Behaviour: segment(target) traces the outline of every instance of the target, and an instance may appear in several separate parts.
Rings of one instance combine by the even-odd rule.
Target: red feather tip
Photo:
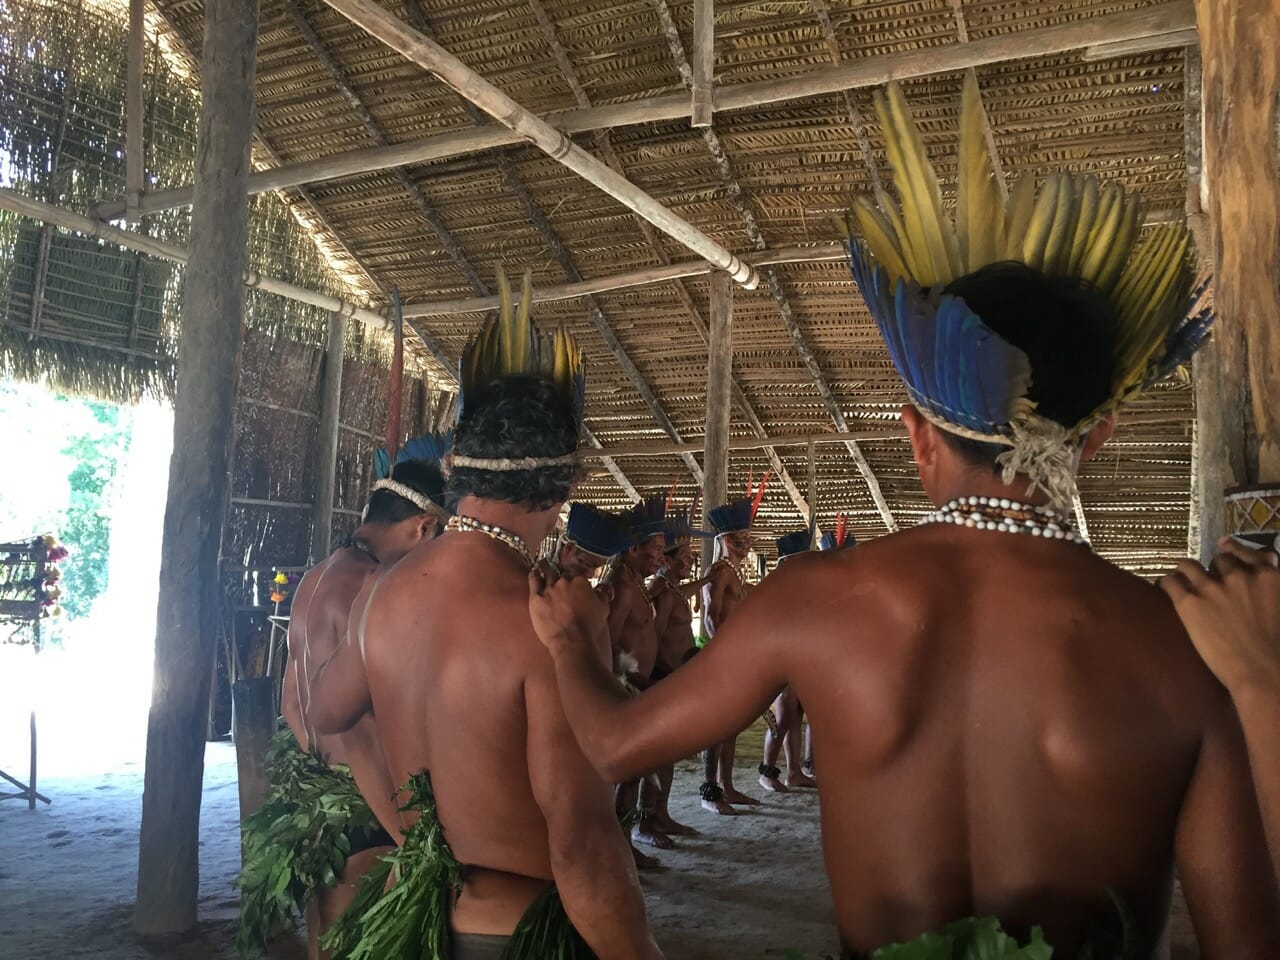
[[[771,470],[766,470],[762,477],[758,487],[754,492],[754,496],[751,511],[751,517],[753,523],[765,495],[766,487],[768,481],[771,475]]]
[[[835,538],[837,547],[842,547],[846,541],[848,525],[847,518],[842,514],[838,514],[836,520]]]

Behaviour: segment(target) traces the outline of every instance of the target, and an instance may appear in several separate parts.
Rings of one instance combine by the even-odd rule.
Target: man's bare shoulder
[[[505,546],[473,536],[446,535],[414,549],[379,579],[366,622],[367,643],[376,633],[378,642],[430,644],[482,637],[489,656],[499,646],[508,654],[523,651],[544,652],[529,621],[527,575]]]
[[[317,616],[339,619],[344,623],[353,602],[365,585],[378,571],[378,566],[366,556],[344,548],[337,551],[323,562],[310,569],[299,582],[294,594],[294,602],[290,611],[291,620],[314,620]]]

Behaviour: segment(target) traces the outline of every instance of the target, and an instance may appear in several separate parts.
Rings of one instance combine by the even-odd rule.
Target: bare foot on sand
[[[759,799],[743,794],[730,786],[724,789],[724,799],[731,804],[740,805],[759,805],[761,801]]]
[[[655,818],[655,824],[660,831],[669,835],[682,836],[699,836],[699,831],[692,827],[678,822],[671,818],[669,814],[660,815]]]
[[[654,857],[648,856],[642,853],[633,845],[631,847],[636,868],[639,870],[652,870],[661,867],[661,861]]]
[[[758,781],[763,788],[770,792],[783,793],[788,792],[787,786],[780,781],[781,771],[777,766],[770,766],[763,763],[758,766],[760,775]]]
[[[702,800],[701,804],[704,809],[719,815],[737,815],[739,812],[723,800]]]
[[[816,780],[803,774],[797,775],[788,775],[785,781],[786,786],[790,788],[812,789],[816,789],[818,785]]]
[[[631,835],[633,842],[647,845],[662,849],[670,849],[674,847],[674,841],[665,833],[657,829],[655,820],[651,818],[642,818],[632,829]]]

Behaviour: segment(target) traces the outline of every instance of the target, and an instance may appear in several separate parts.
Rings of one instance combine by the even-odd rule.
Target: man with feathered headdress
[[[713,544],[713,561],[703,588],[703,634],[709,640],[715,637],[745,598],[749,587],[742,569],[751,549],[751,528],[764,495],[768,477],[767,472],[757,486],[749,480],[747,495],[710,510],[707,516],[715,532]],[[704,779],[699,791],[703,808],[721,815],[737,814],[731,804],[756,805],[760,801],[736,790],[732,782],[738,730],[731,737],[703,751]]]
[[[860,199],[849,247],[852,272],[911,398],[902,413],[925,492],[938,507],[918,528],[825,556],[812,553],[790,560],[764,583],[704,652],[669,680],[633,700],[619,697],[590,652],[604,615],[593,595],[533,582],[530,611],[555,660],[562,698],[585,753],[609,776],[622,777],[734,732],[790,683],[809,709],[820,778],[825,856],[842,947],[849,956],[1151,957],[1167,923],[1171,871],[1175,860],[1204,957],[1280,957],[1280,906],[1265,849],[1238,722],[1225,693],[1201,663],[1167,599],[1156,588],[1097,557],[1070,521],[1075,470],[1108,438],[1118,406],[1191,355],[1208,322],[1196,306],[1190,233],[1183,224],[1162,223],[1137,242],[1140,209],[1119,187],[1068,174],[1021,178],[1005,203],[994,180],[973,73],[963,95],[955,224],[944,215],[938,182],[898,86],[875,96],[901,202]]]
[[[760,785],[769,792],[785,793],[794,788],[814,788],[817,784],[803,767],[807,756],[803,743],[803,709],[799,698],[791,687],[787,687],[778,696],[765,715],[767,727],[764,738],[761,763],[758,768]],[[777,570],[790,558],[800,556],[813,548],[814,530],[804,529],[789,533],[776,540]],[[778,759],[785,752],[786,772],[778,767]]]
[[[359,525],[346,544],[304,575],[294,594],[287,640],[289,659],[283,683],[281,709],[290,729],[277,734],[269,755],[270,792],[263,808],[244,822],[244,865],[238,882],[241,892],[240,948],[261,947],[274,932],[292,919],[292,906],[309,913],[308,933],[313,945],[350,903],[358,880],[394,842],[384,827],[396,823],[394,787],[369,717],[339,735],[320,735],[310,720],[309,679],[343,642],[352,610],[379,572],[388,568],[418,544],[435,538],[449,517],[444,498],[444,477],[438,464],[448,446],[447,437],[429,436],[408,441],[392,468],[391,454],[379,449],[375,458],[377,478]],[[277,883],[282,869],[291,877],[284,888]],[[326,811],[345,811],[341,817]]]
[[[690,508],[673,509],[670,502],[675,487],[669,495],[664,528],[664,551],[657,574],[650,583],[648,597],[653,606],[658,642],[658,651],[652,678],[655,683],[663,680],[691,658],[697,650],[693,631],[689,599],[704,585],[705,580],[690,580],[696,561],[692,549],[693,538],[710,536],[692,525],[691,518],[697,515],[699,497]],[[698,831],[673,819],[669,810],[669,798],[674,776],[674,764],[670,763],[658,768],[656,797],[652,801],[653,818],[658,830],[668,835],[695,836]]]
[[[657,571],[663,557],[666,502],[663,496],[655,495],[644,499],[624,515],[629,543],[602,582],[610,597],[608,628],[615,674],[633,689],[645,689],[651,684],[658,651],[658,638],[653,607],[646,590],[646,580]],[[620,783],[617,792],[618,813],[628,818],[634,809],[639,815],[631,831],[632,840],[666,850],[673,845],[671,838],[655,826],[653,804],[654,785],[648,776]],[[633,856],[638,867],[645,869],[656,867],[660,862],[633,848]]]
[[[567,578],[583,576],[593,577],[611,560],[628,548],[629,531],[623,518],[586,503],[575,502],[570,505],[566,524],[550,560],[559,574]]]
[[[387,863],[397,881],[354,925],[339,924],[330,943],[339,959],[353,949],[377,960],[445,956],[458,960],[530,960],[554,956],[652,958],[661,956],[647,930],[643,900],[628,848],[614,815],[611,788],[586,762],[561,711],[553,666],[533,632],[525,597],[537,546],[551,533],[580,473],[577,449],[582,414],[583,368],[576,346],[564,329],[544,335],[530,322],[531,290],[527,274],[517,312],[504,277],[498,276],[503,308],[465,349],[461,363],[461,408],[448,465],[447,492],[457,506],[444,535],[406,558],[379,581],[344,659],[334,684],[315,691],[315,704],[325,703],[321,730],[341,730],[372,709],[382,747],[401,791],[403,836]]]

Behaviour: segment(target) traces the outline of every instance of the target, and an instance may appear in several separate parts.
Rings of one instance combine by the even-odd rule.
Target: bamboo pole
[[[893,79],[901,80],[961,71],[967,68],[1063,53],[1103,43],[1166,36],[1195,26],[1191,0],[1173,0],[1134,11],[1080,19],[1059,26],[1021,31],[960,44],[847,61],[837,65],[823,66],[789,78],[723,86],[716,89],[713,108],[717,112],[754,108],[782,102],[883,85]],[[525,136],[497,125],[471,130],[456,130],[410,142],[354,151],[261,171],[250,178],[250,192],[255,193],[408,165],[420,164],[523,142]],[[547,114],[543,119],[566,134],[680,119],[689,115],[690,99],[685,91],[638,100]],[[142,212],[149,213],[189,205],[191,186],[150,193],[143,197]],[[92,212],[97,219],[112,220],[124,214],[123,201],[99,203]]]
[[[345,342],[345,320],[340,314],[332,313],[329,318],[320,400],[320,411],[317,436],[317,461],[315,469],[315,490],[312,512],[311,564],[319,562],[330,553],[335,480],[338,454],[339,421]]]
[[[751,290],[759,283],[756,271],[728,250],[571,141],[567,135],[529,111],[443,48],[383,9],[373,0],[324,0],[332,8],[411,61],[437,75],[456,92],[485,111],[502,124],[645,219],[679,243],[731,275],[734,280]]]
[[[245,292],[243,282],[248,232],[247,180],[253,127],[258,0],[220,0],[205,6],[203,71],[197,145],[196,194],[193,206],[191,261],[186,272],[180,336],[174,432],[161,557],[153,697],[149,716],[134,925],[143,934],[178,933],[195,925],[199,882],[199,826],[207,705],[220,616],[218,561],[229,489],[230,454]]]
[[[580,282],[533,288],[532,299],[535,303],[579,298],[607,292],[657,284],[690,277],[705,276],[715,270],[705,259],[646,268]],[[744,254],[742,259],[754,266],[777,264],[844,260],[848,256],[844,243],[827,243],[804,247],[790,247]],[[490,311],[498,307],[499,297],[493,296],[439,301],[431,301],[405,306],[405,318],[418,318]]]
[[[719,272],[712,275],[710,286],[710,344],[708,358],[708,379],[706,408],[703,499],[703,529],[710,529],[710,512],[725,502],[727,496],[729,431],[731,416],[730,400],[732,372],[732,323],[733,289],[727,274]],[[704,577],[709,572],[713,551],[703,549],[701,563]]]
[[[145,168],[144,124],[145,106],[143,83],[144,78],[145,0],[130,0],[129,12],[130,28],[128,44],[126,93],[126,218],[134,223],[141,219],[140,204],[144,188]]]
[[[712,127],[713,105],[714,43],[715,28],[714,21],[714,0],[694,0],[693,46],[691,96],[691,125],[696,128]]]
[[[534,288],[532,292],[532,303],[575,299],[615,291],[635,288],[706,275],[715,269],[704,260],[696,260],[644,268],[582,281]],[[802,246],[765,249],[743,254],[742,259],[756,268],[777,265],[846,261],[848,253],[844,242],[831,242]],[[486,312],[497,309],[499,301],[496,295],[448,300],[428,301],[404,306],[404,316],[408,319]],[[1182,220],[1183,214],[1178,210],[1161,209],[1148,212],[1143,218],[1143,226]]]
[[[57,206],[30,199],[9,188],[0,187],[0,208],[40,221],[176,263],[190,265],[193,256],[192,251],[137,232],[111,226]],[[389,327],[389,322],[385,316],[373,310],[281,280],[245,270],[242,284],[299,302],[306,303],[381,328]]]

